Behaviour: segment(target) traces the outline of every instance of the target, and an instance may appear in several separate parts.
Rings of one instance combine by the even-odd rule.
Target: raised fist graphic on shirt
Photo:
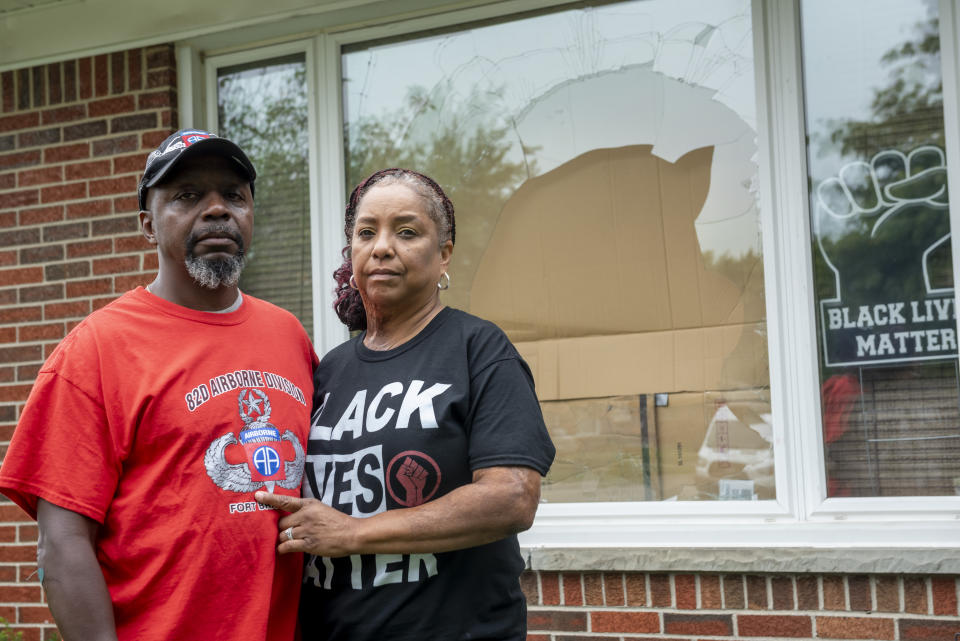
[[[427,470],[411,458],[407,456],[396,473],[396,478],[403,487],[406,494],[406,500],[404,504],[407,507],[413,507],[422,504],[424,501],[423,492],[426,482],[428,474]]]
[[[948,252],[950,232],[944,152],[936,146],[923,146],[907,154],[892,149],[879,152],[869,162],[857,161],[845,165],[836,176],[823,181],[814,192],[815,233],[820,250],[836,280],[835,298],[846,304],[887,300],[903,300],[947,292],[953,285],[947,279],[934,275],[930,269],[930,255],[939,248]]]

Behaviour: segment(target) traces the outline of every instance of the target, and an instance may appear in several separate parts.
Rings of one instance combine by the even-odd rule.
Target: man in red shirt
[[[173,133],[148,158],[139,189],[141,230],[158,251],[159,271],[151,285],[127,293],[81,322],[60,344],[41,369],[0,470],[0,490],[39,521],[38,569],[54,616],[65,639],[103,640],[220,639],[288,641],[294,636],[302,560],[274,555],[278,513],[254,501],[257,489],[299,497],[316,357],[301,324],[290,313],[241,292],[237,283],[252,239],[255,168],[238,145],[206,132],[191,130]]]

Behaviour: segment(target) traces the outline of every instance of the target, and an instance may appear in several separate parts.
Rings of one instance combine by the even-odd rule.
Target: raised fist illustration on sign
[[[946,169],[943,151],[936,146],[922,146],[907,154],[892,149],[879,152],[869,162],[857,161],[843,166],[837,176],[823,181],[814,191],[815,232],[819,249],[836,280],[835,302],[852,305],[940,296],[951,293],[953,284],[948,269],[942,275],[931,270],[931,253],[949,251],[950,230],[948,209]]]

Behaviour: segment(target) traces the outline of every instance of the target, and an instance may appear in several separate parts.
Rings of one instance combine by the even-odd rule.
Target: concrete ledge
[[[547,571],[608,571],[675,572],[763,573],[942,574],[960,574],[960,548],[906,549],[743,548],[526,548],[521,551],[525,555],[527,569]]]

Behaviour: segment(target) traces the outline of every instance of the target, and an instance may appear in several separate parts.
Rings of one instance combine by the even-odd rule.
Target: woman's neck
[[[428,325],[431,320],[443,309],[444,305],[435,297],[426,304],[407,312],[394,315],[378,313],[378,310],[367,310],[367,327],[363,342],[364,346],[374,351],[385,351],[400,346],[413,338]]]

